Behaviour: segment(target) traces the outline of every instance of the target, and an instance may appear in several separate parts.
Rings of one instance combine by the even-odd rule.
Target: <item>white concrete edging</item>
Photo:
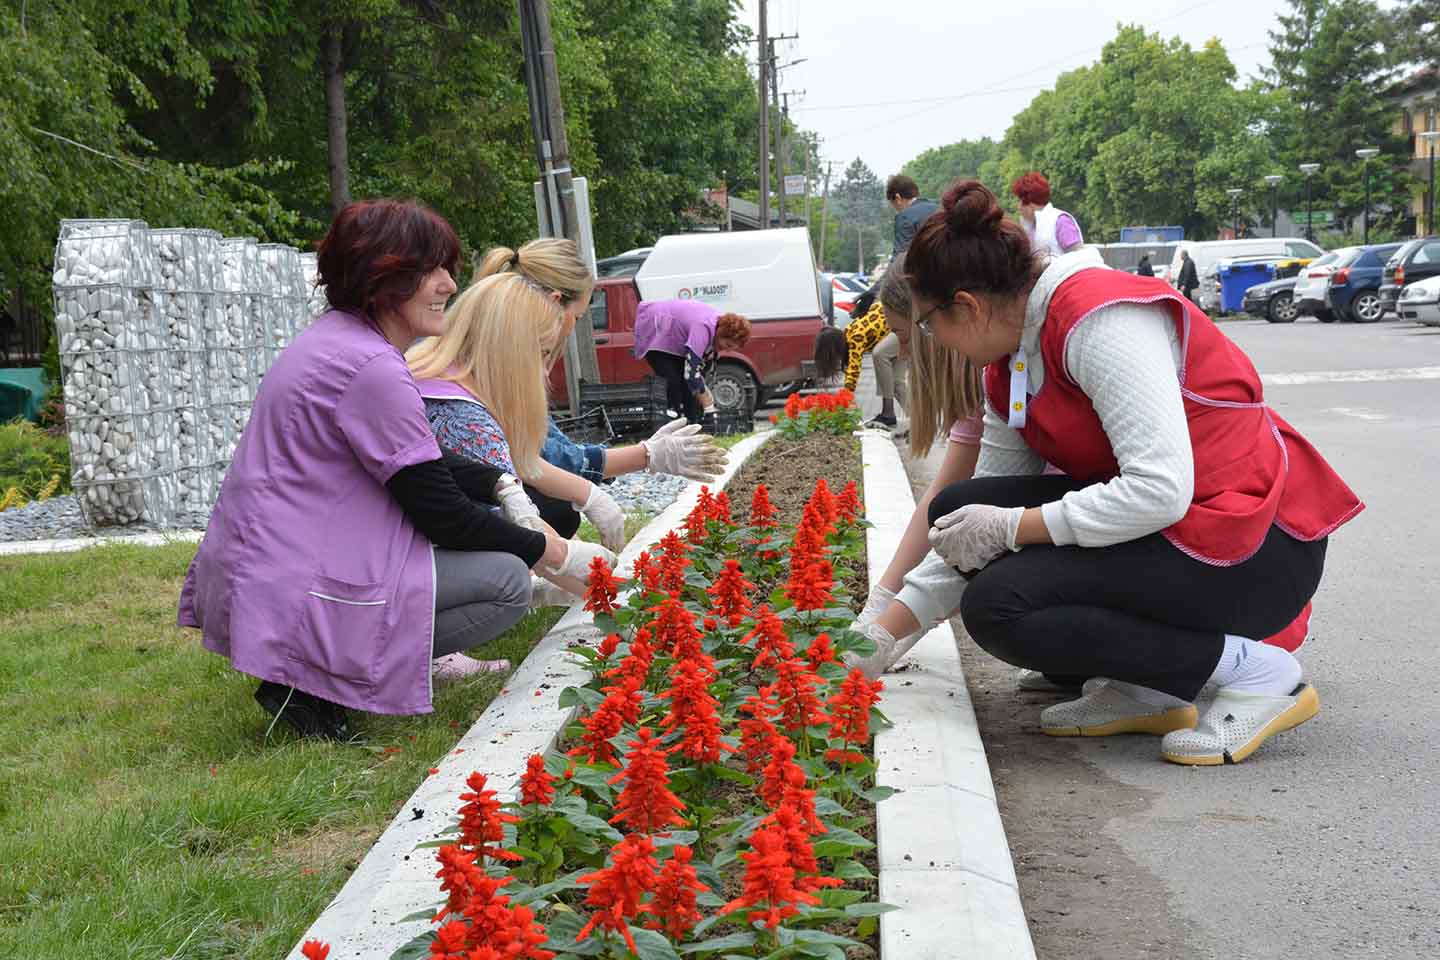
[[[176,542],[199,543],[204,535],[202,531],[176,531],[154,533],[25,541],[0,542],[0,556],[35,555],[70,552],[111,544],[131,544],[143,546],[160,546]]]
[[[901,908],[881,916],[881,956],[886,960],[950,960],[973,957],[988,960],[1034,960],[1035,954],[988,765],[960,661],[956,635],[947,621],[928,633],[902,660],[903,672],[886,674],[880,707],[895,726],[876,734],[874,750],[878,782],[901,791],[876,805],[880,900]],[[867,552],[870,583],[877,582],[897,547],[916,506],[908,478],[890,435],[861,431],[866,517],[874,525],[867,533]]]
[[[437,839],[455,818],[469,773],[480,770],[503,799],[512,799],[530,755],[550,750],[574,711],[558,706],[559,694],[568,686],[583,686],[589,679],[588,671],[564,651],[576,638],[595,634],[592,616],[574,603],[525,659],[500,693],[450,752],[436,763],[439,772],[426,778],[404,804],[342,888],[288,955],[293,960],[301,960],[300,947],[309,938],[330,943],[333,955],[348,960],[382,960],[431,926],[426,919],[400,923],[399,919],[441,902],[433,850],[416,850],[418,844]],[[643,528],[630,541],[620,555],[620,570],[628,570],[636,557],[672,529],[679,528],[698,499],[700,483],[688,483],[675,502]],[[725,471],[711,486],[716,490],[728,483],[745,461],[774,434],[768,431],[738,442],[730,453]]]

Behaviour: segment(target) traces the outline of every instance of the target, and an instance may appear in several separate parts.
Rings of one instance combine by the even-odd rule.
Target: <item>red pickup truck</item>
[[[699,296],[722,311],[746,315],[752,322],[752,338],[743,350],[722,352],[707,383],[721,411],[762,404],[770,390],[812,376],[814,344],[822,325],[816,274],[811,257],[807,230],[799,228],[748,233],[700,234],[661,238],[637,276],[597,281],[589,312],[602,384],[638,382],[654,374],[646,360],[633,356],[635,318],[642,289],[654,300]],[[551,402],[558,406],[569,405],[563,358],[550,372]]]

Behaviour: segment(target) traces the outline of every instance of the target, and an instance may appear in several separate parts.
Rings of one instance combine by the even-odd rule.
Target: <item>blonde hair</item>
[[[942,346],[931,336],[925,336],[916,328],[911,335],[910,418],[910,447],[913,455],[924,456],[928,454],[936,438],[958,420],[968,419],[983,409],[984,396],[980,370],[966,356]],[[880,302],[887,317],[914,321],[913,302],[907,280],[893,263],[880,282]]]
[[[407,363],[415,379],[442,379],[457,382],[480,400],[499,423],[505,435],[515,469],[522,478],[534,480],[541,470],[540,452],[547,430],[546,370],[559,347],[564,309],[540,286],[524,276],[506,273],[482,278],[462,292],[447,311],[445,331],[414,346],[406,354]]]
[[[589,303],[595,280],[573,241],[561,238],[542,238],[527,242],[518,251],[504,246],[498,246],[486,252],[482,258],[477,273],[478,278],[509,272],[518,273],[547,290],[558,292],[566,305],[579,301]]]

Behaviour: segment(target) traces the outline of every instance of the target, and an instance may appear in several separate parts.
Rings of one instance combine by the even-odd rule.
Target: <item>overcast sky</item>
[[[925,149],[962,139],[1003,136],[1012,119],[1040,90],[1052,87],[1058,74],[1096,60],[1120,23],[1137,23],[1168,38],[1176,35],[1196,48],[1215,36],[1224,44],[1242,79],[1259,71],[1268,60],[1268,35],[1285,0],[1152,0],[1144,4],[1114,0],[986,0],[769,0],[770,34],[799,34],[777,48],[778,63],[805,60],[780,72],[781,89],[806,93],[790,97],[791,114],[800,127],[821,135],[823,155],[840,169],[858,155],[883,179]],[[757,28],[759,0],[744,0],[745,19]]]

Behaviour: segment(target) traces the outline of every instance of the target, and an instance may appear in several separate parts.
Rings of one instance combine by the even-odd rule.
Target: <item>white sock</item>
[[[1280,648],[1235,635],[1226,634],[1224,649],[1210,680],[1223,689],[1273,696],[1288,696],[1300,682],[1302,673],[1300,662],[1290,653]]]
[[[1161,691],[1118,680],[1110,680],[1107,685],[1128,696],[1144,704],[1166,709],[1190,705],[1189,702]]]

